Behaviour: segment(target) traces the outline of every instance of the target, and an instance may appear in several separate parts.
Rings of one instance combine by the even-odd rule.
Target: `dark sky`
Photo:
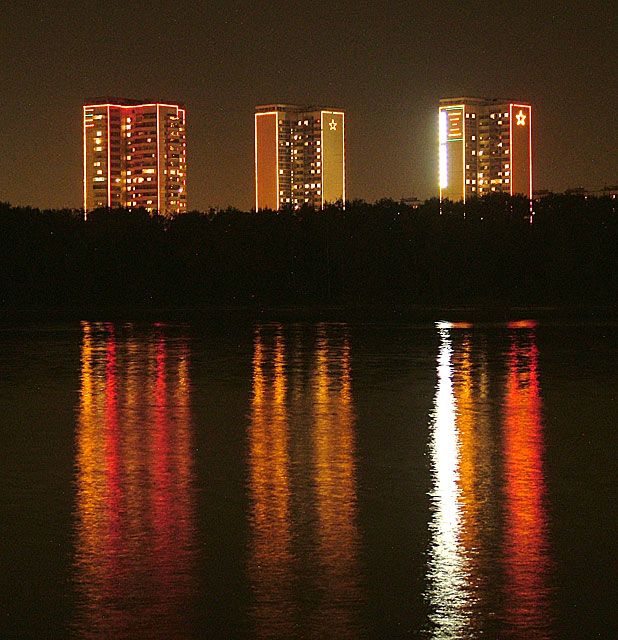
[[[183,101],[187,110],[188,208],[233,205],[247,210],[254,202],[253,149],[253,106],[278,101],[322,104],[346,109],[348,197],[373,201],[382,197],[432,197],[437,193],[437,104],[440,97],[464,95],[513,98],[529,102],[534,106],[535,189],[563,190],[578,185],[593,189],[618,182],[618,6],[616,2],[464,1],[366,2],[354,0],[300,2],[273,0],[241,2],[235,0],[52,2],[3,1],[0,12],[0,201],[43,207],[82,207],[82,104],[85,97],[104,95]]]

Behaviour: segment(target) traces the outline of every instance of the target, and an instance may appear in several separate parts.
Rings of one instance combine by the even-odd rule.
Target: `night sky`
[[[310,103],[346,109],[348,197],[372,201],[384,197],[431,197],[437,194],[437,111],[439,98],[464,95],[513,98],[533,104],[535,188],[559,191],[578,186],[594,189],[618,182],[618,6],[615,2],[463,1],[365,2],[358,0],[298,2],[274,0],[251,3],[232,0],[127,2],[4,1],[0,10],[0,201],[42,207],[82,207],[82,105],[85,98],[102,95],[179,101],[187,108],[188,208],[204,210],[212,206],[250,208],[254,202],[253,106],[275,102]]]

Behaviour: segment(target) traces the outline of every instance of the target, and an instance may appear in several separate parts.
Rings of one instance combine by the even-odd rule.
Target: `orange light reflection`
[[[513,334],[506,388],[504,428],[504,461],[506,511],[505,518],[504,545],[506,616],[508,628],[506,637],[527,637],[542,638],[549,637],[551,621],[550,594],[548,583],[550,566],[548,520],[545,504],[545,481],[543,469],[543,432],[538,374],[538,352],[534,339],[534,333],[530,332],[527,337]]]

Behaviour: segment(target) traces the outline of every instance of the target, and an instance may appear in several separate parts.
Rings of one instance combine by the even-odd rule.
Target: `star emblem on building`
[[[519,126],[525,126],[526,116],[520,108],[520,112],[516,114],[516,118],[517,120],[516,124]]]
[[[331,120],[329,123],[330,130],[335,131],[337,128],[337,122],[332,119]]]

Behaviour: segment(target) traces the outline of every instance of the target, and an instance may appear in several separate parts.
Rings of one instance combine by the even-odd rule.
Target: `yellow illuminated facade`
[[[96,101],[83,107],[83,192],[85,212],[102,207],[113,207],[144,208],[149,211],[169,215],[186,211],[186,155],[185,110],[178,105],[113,99]]]
[[[304,205],[322,209],[325,204],[340,201],[345,202],[345,115],[343,111],[309,106],[305,107],[283,104],[257,106],[254,118],[255,136],[255,158],[256,210],[263,209],[299,208]]]
[[[522,195],[532,198],[532,107],[527,104],[505,100],[463,97],[441,100],[439,108],[439,166],[440,200],[462,201],[496,192],[511,195]]]

